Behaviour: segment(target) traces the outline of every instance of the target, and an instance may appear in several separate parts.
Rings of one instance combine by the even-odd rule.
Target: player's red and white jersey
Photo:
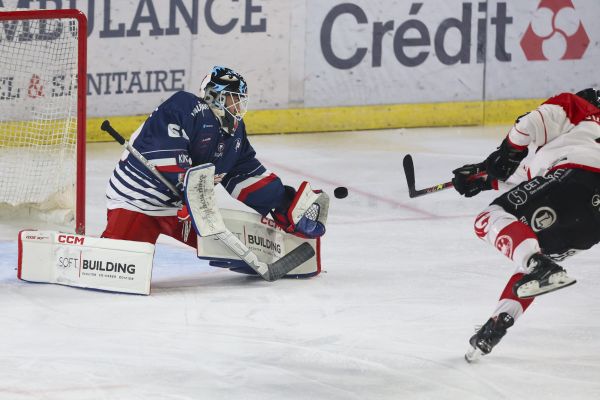
[[[549,99],[535,110],[520,118],[510,131],[508,135],[509,142],[515,147],[529,147],[530,152],[510,181],[513,183],[545,175],[548,171],[560,168],[576,168],[589,170],[600,173],[600,116],[600,110],[579,96],[569,93],[564,93]]]

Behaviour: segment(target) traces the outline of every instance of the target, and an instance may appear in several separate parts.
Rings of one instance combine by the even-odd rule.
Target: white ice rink
[[[0,224],[0,400],[176,399],[337,400],[415,399],[600,399],[600,248],[573,257],[563,264],[579,282],[570,288],[538,298],[492,353],[477,364],[468,364],[462,359],[475,325],[485,323],[514,267],[502,255],[474,236],[472,220],[497,194],[489,192],[468,200],[451,190],[409,200],[401,162],[406,152],[414,156],[418,189],[448,180],[454,167],[481,160],[499,143],[507,128],[456,128],[250,137],[261,161],[294,187],[305,177],[315,186],[330,192],[337,186],[347,186],[351,194],[345,200],[332,199],[327,235],[323,241],[323,274],[309,280],[283,280],[271,283],[210,266],[196,259],[193,250],[162,241],[157,248],[151,296],[123,295],[18,281],[16,277],[16,226]],[[121,150],[114,142],[88,146],[88,234],[99,235],[105,222],[104,187]]]

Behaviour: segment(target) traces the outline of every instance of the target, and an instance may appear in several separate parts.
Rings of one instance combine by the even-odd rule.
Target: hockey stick
[[[422,189],[417,190],[415,187],[415,178],[414,165],[412,157],[409,153],[403,158],[403,166],[409,191],[409,197],[412,198],[421,196],[441,191],[450,188],[454,187],[452,181],[442,183],[429,187]],[[476,179],[477,178],[486,175],[486,172],[481,172],[471,176],[469,176],[468,180]]]
[[[407,154],[403,160],[403,166],[404,170],[409,191],[409,197],[412,198],[422,196],[428,194],[433,193],[453,187],[453,183],[451,181],[432,186],[424,189],[416,190],[415,185],[415,178],[414,165],[411,154]]]
[[[254,270],[259,276],[268,281],[274,281],[281,278],[294,269],[314,256],[315,252],[311,245],[307,242],[303,243],[278,260],[270,264],[259,261],[255,253],[249,249],[231,232],[224,225],[217,207],[213,207],[205,213],[201,213],[203,217],[208,214],[212,215],[212,220],[215,224],[214,234],[231,250]],[[184,198],[181,192],[172,184],[140,153],[111,126],[107,119],[101,124],[101,129],[111,135],[118,143],[122,145],[156,177],[181,199]],[[207,203],[214,202],[212,198],[205,202]]]

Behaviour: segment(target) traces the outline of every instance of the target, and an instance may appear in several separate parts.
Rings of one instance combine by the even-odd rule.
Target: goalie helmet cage
[[[0,205],[9,209],[8,213],[18,213],[25,209],[28,216],[35,215],[48,222],[64,226],[74,224],[75,232],[83,234],[85,230],[85,154],[87,54],[87,19],[81,11],[73,9],[51,10],[22,9],[5,11],[0,7]]]

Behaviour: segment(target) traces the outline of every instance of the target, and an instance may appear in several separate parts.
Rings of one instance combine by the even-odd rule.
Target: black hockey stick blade
[[[305,242],[300,245],[280,259],[268,265],[270,278],[269,280],[272,281],[278,280],[300,265],[307,261],[315,255],[315,251],[309,243]]]
[[[409,191],[409,197],[413,198],[416,194],[415,185],[415,178],[414,165],[411,154],[407,154],[403,160],[403,166],[404,170]]]
[[[413,159],[411,155],[407,154],[403,160],[403,166],[409,191],[409,197],[412,198],[434,193],[454,187],[453,181],[446,182],[437,184],[433,186],[417,190],[415,186],[415,175]],[[470,176],[469,175],[468,180],[478,179],[487,175],[487,171],[482,171],[478,173]]]
[[[453,183],[451,181],[449,182],[442,183],[426,188],[417,190],[415,186],[415,176],[414,165],[412,157],[409,153],[403,158],[403,166],[404,170],[409,191],[409,197],[412,198],[421,196],[433,193],[453,187]]]

